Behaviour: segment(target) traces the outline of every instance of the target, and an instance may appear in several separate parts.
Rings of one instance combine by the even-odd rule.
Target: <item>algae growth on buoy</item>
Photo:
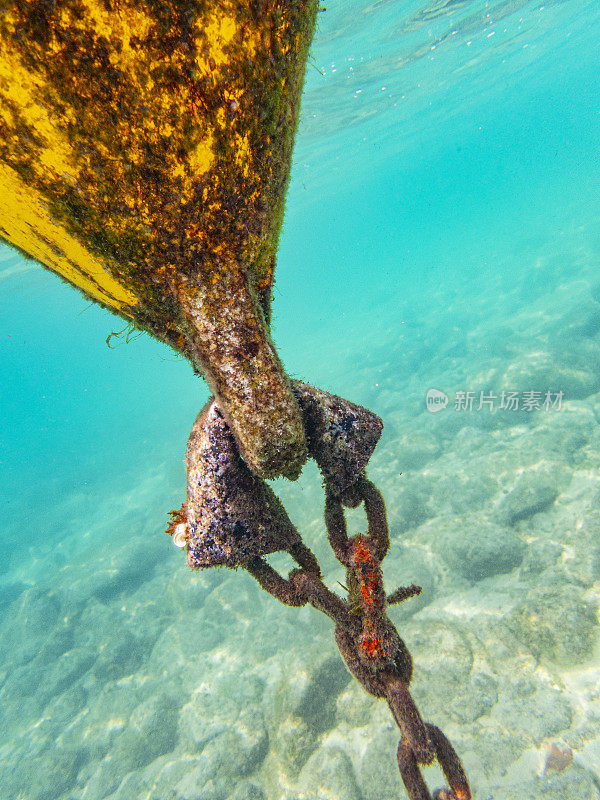
[[[308,48],[313,34],[317,9],[316,0],[193,0],[189,2],[112,0],[23,0],[4,4],[0,22],[0,237],[79,288],[83,293],[183,353],[206,378],[221,405],[241,451],[252,469],[265,477],[297,475],[307,456],[299,409],[269,335],[269,315],[275,263]]]

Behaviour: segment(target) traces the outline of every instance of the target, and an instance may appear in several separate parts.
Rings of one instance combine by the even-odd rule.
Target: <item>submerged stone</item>
[[[514,635],[539,659],[546,659],[566,667],[572,667],[582,663],[592,656],[598,637],[597,608],[594,604],[583,599],[581,590],[571,585],[555,585],[532,588],[521,603],[507,615],[505,623]]]
[[[505,524],[512,525],[521,520],[526,519],[551,507],[558,495],[558,489],[556,485],[556,478],[550,471],[542,469],[533,469],[525,472],[519,477],[514,486],[503,498],[498,507],[497,514],[499,521]]]
[[[521,563],[525,550],[525,544],[521,538],[510,529],[491,522],[482,515],[468,515],[464,517],[455,517],[441,520],[439,526],[442,530],[439,542],[439,551],[449,565],[458,575],[472,583],[491,576],[509,572]]]
[[[361,800],[361,793],[358,788],[356,778],[351,760],[341,748],[324,746],[315,752],[309,759],[299,777],[298,784],[303,797],[317,797],[321,800]]]

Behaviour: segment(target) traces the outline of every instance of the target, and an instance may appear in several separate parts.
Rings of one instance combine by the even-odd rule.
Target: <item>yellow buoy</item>
[[[7,0],[0,16],[0,237],[42,263],[95,300],[185,354],[210,383],[249,465],[262,476],[297,475],[306,456],[300,413],[267,331],[276,252],[306,60],[317,9],[315,0],[47,0]]]

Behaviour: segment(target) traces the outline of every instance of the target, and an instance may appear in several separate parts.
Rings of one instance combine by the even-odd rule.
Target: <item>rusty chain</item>
[[[316,557],[304,542],[270,487],[249,469],[217,404],[210,401],[197,418],[189,437],[187,456],[187,501],[173,514],[168,530],[177,546],[186,548],[188,565],[194,570],[219,565],[245,568],[268,593],[289,606],[311,605],[330,617],[334,624],[335,641],[348,669],[370,695],[386,700],[401,735],[396,758],[409,800],[432,800],[420,769],[437,759],[449,786],[433,793],[434,800],[472,800],[467,777],[454,748],[439,728],[423,721],[409,690],[413,669],[411,654],[387,614],[388,607],[422,593],[419,586],[398,587],[389,597],[385,594],[381,564],[391,546],[384,499],[375,485],[366,478],[365,468],[381,434],[383,423],[373,412],[299,381],[292,381],[292,389],[302,413],[308,450],[323,475],[325,491],[325,521],[329,543],[337,560],[346,569],[347,599],[343,599],[325,585]],[[362,504],[367,517],[367,533],[348,537],[344,508],[356,508]],[[263,557],[278,551],[287,551],[298,565],[284,578]]]
[[[421,588],[414,585],[400,588],[387,597],[384,592],[381,563],[389,548],[389,534],[384,500],[378,489],[363,475],[339,498],[326,483],[325,521],[330,544],[337,559],[346,569],[349,599],[344,601],[324,585],[316,559],[308,548],[295,546],[288,550],[299,566],[285,579],[260,557],[253,558],[246,567],[263,588],[283,603],[294,606],[309,604],[328,615],[335,624],[335,640],[348,669],[370,695],[386,699],[401,735],[396,758],[409,800],[433,800],[419,768],[437,760],[450,786],[434,792],[434,800],[471,800],[468,781],[460,760],[450,742],[438,727],[423,721],[408,688],[412,675],[412,657],[386,612],[387,606],[421,594]],[[368,525],[367,533],[348,538],[343,505],[356,506],[364,502]]]

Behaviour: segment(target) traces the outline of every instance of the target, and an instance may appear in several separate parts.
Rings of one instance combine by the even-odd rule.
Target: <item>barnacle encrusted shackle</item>
[[[252,472],[240,455],[233,436],[217,403],[213,400],[202,409],[191,430],[186,454],[187,474],[187,500],[178,512],[174,512],[169,532],[176,532],[178,545],[187,545],[187,561],[192,570],[221,564],[232,567],[245,564],[249,559],[282,550],[288,551],[302,567],[311,562],[313,572],[318,569],[279,500],[266,482]],[[368,410],[299,381],[292,381],[292,390],[301,408],[309,453],[316,461],[327,483],[335,487],[336,492],[341,493],[354,483],[365,467],[380,437],[383,425],[379,417]]]

